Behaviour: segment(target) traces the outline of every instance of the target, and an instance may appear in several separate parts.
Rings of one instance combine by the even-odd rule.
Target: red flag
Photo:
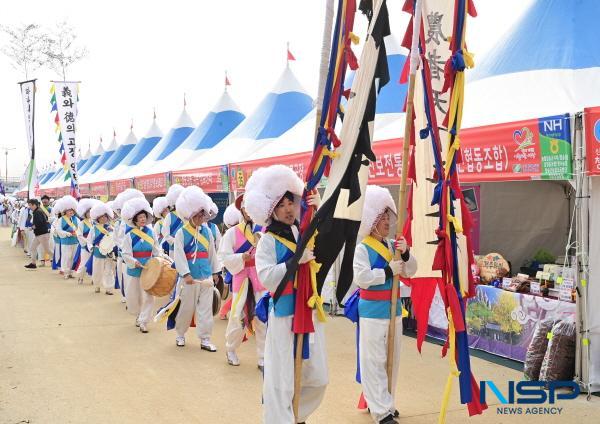
[[[225,77],[225,86],[231,86],[231,84],[229,80],[227,74]]]
[[[296,60],[294,56],[289,49],[288,47],[287,52],[287,60],[290,61],[294,61]]]

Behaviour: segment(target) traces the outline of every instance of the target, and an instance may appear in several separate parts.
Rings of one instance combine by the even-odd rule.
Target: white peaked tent
[[[107,181],[107,173],[116,167],[129,153],[133,149],[137,142],[137,138],[131,129],[127,136],[120,146],[118,146],[114,152],[102,165],[97,168],[95,172],[90,172],[83,176],[80,181],[82,184]]]
[[[163,136],[163,134],[156,122],[156,117],[155,117],[150,127],[144,136],[140,139],[123,159],[111,170],[105,173],[104,176],[107,180],[112,180],[116,179],[130,168],[132,168],[136,166],[146,158],[149,154],[159,143]]]
[[[243,160],[267,143],[280,137],[309,113],[312,108],[313,101],[301,85],[289,67],[286,67],[275,86],[263,99],[256,109],[234,130],[228,136],[215,146],[209,150],[204,151],[191,160],[177,165],[181,169],[191,169],[217,165]]]
[[[79,175],[82,175],[95,165],[96,163],[104,153],[104,150],[102,144],[102,139],[99,140],[98,147],[97,146],[95,153],[94,151],[84,165],[80,168],[78,170]]]
[[[406,50],[402,48],[395,37],[392,35],[385,38],[388,67],[390,75],[390,81],[379,92],[377,102],[375,124],[374,141],[388,140],[403,137],[404,125],[404,114],[403,109],[407,91],[406,84],[401,84],[397,81],[406,60]],[[313,150],[316,113],[314,108],[309,114],[279,138],[267,140],[245,158],[241,160],[253,160],[305,152]],[[344,85],[347,88],[351,87],[355,72],[349,72]],[[341,130],[341,123],[338,121],[337,129]],[[346,104],[343,98],[342,104]]]
[[[113,138],[111,142],[104,152],[92,166],[86,171],[80,173],[81,180],[82,182],[89,178],[90,174],[93,174],[100,170],[103,165],[112,157],[119,146],[116,137],[116,133],[114,133]]]
[[[246,117],[226,90],[216,104],[207,115],[204,119],[188,137],[182,145],[163,160],[167,163],[165,169],[171,171],[180,168],[185,169],[189,163],[193,162],[195,158],[201,155],[209,149],[214,148],[238,126]]]
[[[116,168],[129,154],[137,144],[138,140],[133,131],[133,128],[132,128],[123,142],[117,149],[114,153],[102,166],[96,173],[97,177],[96,176],[95,181],[106,181],[105,179],[103,180],[108,172]]]
[[[467,73],[466,97],[463,124],[465,128],[579,111],[587,106],[600,104],[600,51],[594,18],[600,11],[600,2],[593,0],[537,0],[481,60],[476,62],[475,68]]]
[[[147,155],[144,159],[135,166],[131,166],[123,170],[123,173],[118,176],[118,178],[129,178],[142,175],[146,175],[166,171],[158,168],[158,164],[181,145],[193,131],[195,126],[185,107],[173,127]]]

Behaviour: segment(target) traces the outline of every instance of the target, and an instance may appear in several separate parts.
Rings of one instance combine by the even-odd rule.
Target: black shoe
[[[30,263],[30,264],[23,266],[27,269],[37,269],[37,265],[34,263]]]
[[[398,418],[399,416],[399,412],[396,408],[393,415],[395,417],[393,418]]]
[[[379,424],[397,424],[399,423],[395,420],[393,415],[391,414],[379,421]]]

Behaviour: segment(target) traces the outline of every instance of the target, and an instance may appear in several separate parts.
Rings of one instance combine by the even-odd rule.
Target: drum
[[[177,271],[171,267],[171,262],[164,258],[160,257],[156,257],[149,260],[146,264],[142,272],[140,280],[142,288],[148,293],[159,298],[170,294],[176,284],[177,278]]]
[[[221,308],[221,294],[218,289],[215,286],[213,289],[213,299],[212,310],[213,316],[216,316],[219,312]]]
[[[106,256],[113,252],[113,250],[116,245],[112,234],[108,234],[103,237],[99,244],[99,250],[101,254]]]

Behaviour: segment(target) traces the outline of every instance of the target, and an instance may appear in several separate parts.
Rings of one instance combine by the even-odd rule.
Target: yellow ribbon
[[[47,217],[49,217],[49,212],[45,206],[41,203],[40,206],[41,210],[44,212]]]
[[[370,235],[363,239],[363,243],[377,252],[381,256],[389,263],[393,258],[392,252],[387,248],[383,244],[383,243],[379,241]]]
[[[134,228],[131,232],[139,237],[151,245],[154,245],[154,238],[149,235],[138,228]]]
[[[73,223],[69,216],[65,215],[63,218],[68,225],[69,226],[75,231],[77,230],[77,226]]]
[[[248,242],[250,242],[252,246],[256,246],[257,243],[254,235],[252,232],[251,226],[245,224],[247,223],[243,222],[240,222],[237,226],[240,231],[244,234],[244,236]]]
[[[311,296],[307,301],[307,306],[312,309],[316,309],[317,313],[317,319],[321,322],[326,322],[326,314],[323,307],[323,301],[318,293],[316,281],[316,276],[321,266],[322,265],[313,260],[309,262],[310,275],[312,292]],[[296,252],[296,244],[273,233],[269,232],[272,237],[281,243],[294,253]],[[317,233],[316,231],[307,244],[307,248],[311,249],[314,248],[314,241]]]
[[[106,236],[110,234],[109,233],[104,227],[104,226],[98,224],[95,226],[98,230],[98,231]]]
[[[209,241],[197,230],[199,229],[194,228],[188,223],[186,223],[183,228],[198,242],[204,247],[207,252],[209,251]]]

